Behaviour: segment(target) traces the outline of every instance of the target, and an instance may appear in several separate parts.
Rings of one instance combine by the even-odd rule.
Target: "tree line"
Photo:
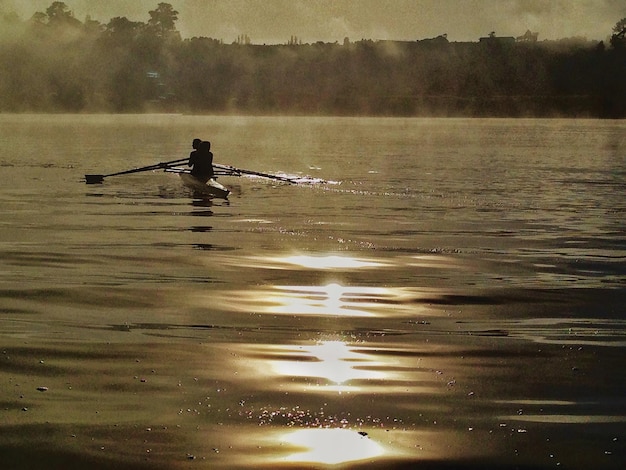
[[[449,42],[445,36],[417,41],[365,41],[303,44],[293,40],[283,45],[253,45],[247,36],[231,44],[207,36],[182,39],[176,28],[178,13],[169,3],[159,3],[146,23],[115,16],[106,25],[88,18],[80,22],[64,2],[53,2],[45,12],[37,12],[25,22],[13,13],[0,13],[0,32],[0,112],[156,112],[424,116],[553,116],[626,118],[626,17],[616,24],[609,44],[577,38],[557,41],[515,42],[493,36],[479,42]]]

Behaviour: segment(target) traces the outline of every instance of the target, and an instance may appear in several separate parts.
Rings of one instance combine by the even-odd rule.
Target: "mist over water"
[[[0,200],[0,453],[11,468],[66,468],[79,462],[96,468],[319,468],[340,464],[348,468],[552,468],[621,468],[626,452],[623,358],[626,339],[624,304],[626,133],[622,121],[562,120],[227,117],[168,115],[4,115],[0,115],[0,167],[3,177]],[[193,137],[210,139],[216,162],[254,170],[328,181],[294,186],[253,177],[219,179],[233,191],[228,201],[199,199],[183,187],[176,175],[155,171],[107,178],[102,185],[85,185],[84,174],[103,174],[187,156]]]

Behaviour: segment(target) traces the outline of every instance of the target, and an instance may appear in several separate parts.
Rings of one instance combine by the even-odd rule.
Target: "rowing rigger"
[[[186,158],[164,162],[108,174],[85,174],[85,182],[88,184],[99,184],[103,183],[105,178],[115,176],[158,170],[179,174],[187,186],[193,186],[197,189],[198,184],[202,185],[206,183],[200,180],[192,181],[193,177],[188,169],[179,166],[189,160]],[[234,167],[229,165],[213,164],[214,172],[214,176],[237,176],[248,175],[255,176],[292,184],[299,184],[298,178],[287,177]],[[215,181],[212,177],[211,181]]]

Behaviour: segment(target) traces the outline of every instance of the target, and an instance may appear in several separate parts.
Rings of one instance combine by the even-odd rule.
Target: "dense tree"
[[[48,18],[48,24],[53,25],[59,25],[63,26],[67,25],[76,26],[80,25],[80,21],[74,18],[73,14],[70,10],[68,6],[63,2],[55,1],[46,10],[46,14]]]
[[[614,33],[611,37],[611,44],[613,48],[620,49],[626,49],[626,18],[622,18],[621,20],[617,22],[613,29],[613,33]]]
[[[180,35],[176,29],[175,23],[178,19],[178,11],[173,9],[172,5],[165,3],[159,3],[156,9],[149,12],[150,18],[148,22],[148,26],[154,35],[163,39],[180,39]]]
[[[292,39],[287,45],[259,46],[243,41],[227,44],[212,38],[181,39],[175,25],[179,14],[170,4],[160,3],[148,13],[146,23],[117,16],[104,25],[87,18],[82,24],[64,2],[53,2],[49,8],[25,21],[4,12],[0,18],[1,29],[12,32],[0,38],[0,111],[96,111],[135,112],[151,110],[189,112],[295,113],[393,115],[534,116],[568,115],[577,116],[626,117],[626,48],[620,47],[626,18],[616,24],[610,46],[578,38],[558,41],[520,42],[501,41],[495,36],[486,42],[452,43],[445,36],[419,41],[370,41],[303,44]]]
[[[618,21],[614,27],[613,28],[613,32],[615,33],[619,33],[623,32],[626,28],[626,17]]]
[[[111,38],[115,38],[121,42],[129,43],[134,40],[137,35],[143,28],[143,23],[130,21],[125,17],[116,17],[111,19],[105,27],[105,36]]]

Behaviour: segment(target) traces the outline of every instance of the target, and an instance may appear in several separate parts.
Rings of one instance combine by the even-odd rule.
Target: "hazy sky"
[[[450,41],[475,41],[493,31],[502,36],[520,36],[528,29],[539,33],[539,39],[556,39],[581,35],[590,39],[604,40],[609,36],[615,23],[626,16],[626,0],[172,0],[168,2],[180,13],[177,26],[183,37],[204,36],[231,42],[240,34],[247,34],[254,44],[285,43],[294,34],[304,42],[342,42],[345,36],[354,41],[362,39],[387,39],[412,40],[433,37],[447,32]],[[125,16],[132,20],[145,22],[149,19],[148,11],[155,9],[161,0],[65,0],[76,18],[83,21],[87,15],[104,23],[117,16]],[[36,11],[44,11],[54,0],[0,0],[0,9],[16,11],[23,20]]]

